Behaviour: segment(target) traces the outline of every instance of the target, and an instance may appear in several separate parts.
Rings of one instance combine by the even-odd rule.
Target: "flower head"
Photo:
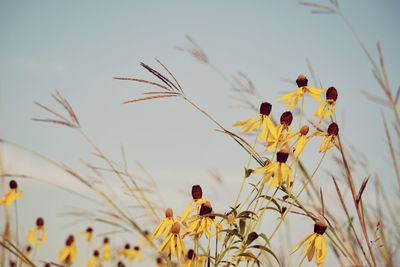
[[[18,185],[16,181],[15,180],[11,180],[9,183],[9,187],[10,189],[0,200],[0,206],[4,204],[7,206],[9,206],[15,201],[20,198],[23,194],[23,192],[22,191],[18,189]]]
[[[44,244],[47,234],[44,225],[44,220],[42,217],[38,217],[36,221],[36,225],[29,230],[28,232],[27,239],[30,244],[34,246],[39,247]]]
[[[276,161],[274,162],[269,162],[263,167],[258,168],[254,169],[254,173],[264,173],[263,180],[264,184],[268,183],[271,177],[273,177],[270,187],[276,187],[285,184],[289,187],[293,186],[292,185],[292,172],[290,166],[286,162],[289,155],[287,151],[283,150],[277,152]]]
[[[111,247],[110,242],[108,237],[106,237],[103,239],[103,243],[100,247],[100,251],[102,252],[102,260],[106,261],[110,261],[112,257],[111,252]]]
[[[318,267],[322,267],[326,257],[327,253],[327,246],[325,237],[323,235],[327,229],[327,224],[320,220],[314,224],[314,232],[305,237],[297,246],[293,248],[293,253],[299,249],[304,243],[308,241],[307,245],[304,248],[301,253],[302,254],[306,253],[309,263],[312,259],[315,253],[316,256],[315,259]]]
[[[196,238],[200,238],[204,233],[209,237],[212,237],[222,229],[222,226],[215,220],[215,216],[212,215],[213,211],[212,207],[209,201],[207,201],[201,205],[200,209],[198,214],[191,217],[189,221],[189,226],[188,224],[187,232],[189,233]],[[212,232],[212,226],[216,227],[215,228],[215,233]]]
[[[182,257],[185,253],[185,246],[181,236],[180,233],[181,228],[178,222],[175,222],[171,228],[170,233],[168,236],[160,246],[158,249],[159,252],[163,252],[165,254],[169,256],[176,256],[180,261],[181,255]]]
[[[84,234],[85,236],[86,241],[90,244],[91,244],[93,237],[93,228],[91,227],[87,227]]]
[[[332,122],[328,127],[327,132],[318,132],[313,135],[322,136],[324,136],[324,138],[321,144],[320,148],[320,152],[325,152],[331,148],[336,144],[338,140],[339,126],[334,122]]]
[[[283,113],[282,114],[280,118],[280,124],[275,127],[271,128],[271,129],[270,133],[267,139],[268,143],[267,150],[271,150],[274,148],[283,147],[287,145],[287,144],[290,140],[291,134],[290,136],[291,130],[290,126],[293,120],[293,116],[291,112],[292,111],[287,111]]]
[[[251,132],[256,129],[260,129],[259,141],[261,142],[265,142],[269,132],[274,126],[274,125],[272,121],[269,116],[272,109],[272,105],[267,102],[265,102],[260,105],[259,112],[259,114],[246,120],[235,123],[233,126],[237,126],[241,128],[241,131],[246,133]]]
[[[318,109],[313,115],[317,117],[321,120],[332,115],[336,108],[336,102],[338,95],[337,91],[335,87],[330,87],[326,92],[326,100],[322,103],[320,105]]]
[[[193,199],[194,200],[190,202],[185,209],[183,214],[180,220],[184,224],[186,224],[186,221],[189,216],[193,213],[197,213],[201,205],[205,203],[208,200],[201,198],[203,197],[203,193],[202,189],[200,185],[193,185],[192,187],[191,194]]]
[[[77,248],[75,242],[74,236],[73,235],[69,235],[65,243],[65,247],[59,252],[59,258],[62,262],[67,264],[71,264],[75,261],[77,254]]]
[[[101,267],[101,263],[100,254],[98,250],[95,250],[92,255],[87,262],[87,267]]]
[[[324,90],[322,89],[316,88],[309,86],[308,85],[308,80],[305,75],[300,74],[296,80],[296,85],[297,83],[298,88],[293,92],[288,93],[277,99],[280,100],[286,100],[285,105],[292,109],[296,106],[299,100],[299,99],[303,98],[306,93],[307,93],[312,97],[319,102],[321,102],[321,98],[320,94],[322,94]]]
[[[173,218],[173,211],[171,208],[167,208],[165,212],[165,217],[158,225],[155,229],[152,234],[152,237],[158,237],[161,235],[165,236],[164,237],[168,235],[170,231],[172,226],[177,220]]]

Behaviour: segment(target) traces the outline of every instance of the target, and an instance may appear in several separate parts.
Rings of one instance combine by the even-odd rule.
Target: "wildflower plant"
[[[126,100],[124,104],[163,99],[180,99],[202,114],[225,136],[241,147],[248,157],[237,194],[230,200],[231,205],[226,209],[214,207],[216,200],[198,184],[186,189],[189,197],[182,200],[187,205],[181,210],[164,207],[158,203],[171,204],[153,200],[160,195],[152,178],[143,179],[127,168],[125,151],[121,149],[124,160],[122,164],[108,157],[104,151],[89,138],[82,128],[80,120],[70,104],[58,91],[51,96],[64,109],[64,114],[37,102],[37,105],[52,116],[36,121],[62,125],[78,133],[89,146],[101,165],[85,162],[85,166],[96,176],[94,180],[65,165],[48,160],[76,179],[101,201],[101,208],[97,211],[74,210],[68,214],[81,221],[83,217],[92,223],[106,224],[116,230],[106,233],[94,232],[92,226],[80,229],[79,234],[70,234],[60,248],[56,262],[40,261],[45,266],[74,266],[79,256],[84,255],[87,267],[112,266],[134,266],[143,261],[156,267],[175,266],[181,267],[228,266],[289,266],[294,254],[302,258],[295,264],[301,266],[306,259],[321,267],[331,258],[337,259],[338,266],[395,266],[399,259],[391,245],[398,243],[399,230],[397,216],[398,208],[387,198],[380,180],[376,179],[376,206],[363,203],[364,194],[371,178],[367,177],[359,183],[352,170],[362,164],[351,156],[341,137],[342,126],[336,118],[336,108],[341,103],[338,97],[341,91],[334,86],[314,86],[303,73],[293,78],[294,85],[290,91],[275,99],[262,99],[254,84],[243,74],[228,78],[212,64],[210,57],[188,36],[189,45],[180,48],[216,71],[233,87],[236,100],[253,111],[250,119],[232,118],[232,126],[225,126],[189,97],[172,72],[158,59],[159,69],[141,62],[141,66],[153,76],[154,80],[132,77],[115,77],[120,81],[132,81],[157,89],[143,92],[143,97]],[[9,266],[37,266],[36,251],[47,242],[47,223],[39,216],[28,233],[24,244],[12,243],[13,236],[9,228],[9,220],[7,215],[5,230],[0,241],[0,246],[14,255]],[[390,88],[381,49],[378,44],[379,64],[370,57],[374,75],[387,97],[394,115],[395,135],[399,136],[400,122],[397,106],[400,89],[394,95]],[[296,235],[304,237],[295,247],[297,240],[288,237],[289,249],[279,250],[277,235],[287,230],[282,227],[299,218],[305,219],[308,226],[314,225],[313,230],[296,226]],[[17,215],[17,201],[24,196],[14,177],[9,180],[9,186],[0,199],[0,206],[4,207],[6,215],[14,207]],[[123,205],[119,196],[101,188],[99,180],[106,185],[105,173],[113,175],[113,182],[118,182],[135,206],[135,213]],[[400,176],[397,150],[393,147],[392,133],[384,119],[384,128],[391,157],[400,189]],[[330,6],[306,2],[301,4],[325,13],[340,14],[338,2],[332,0]],[[318,185],[326,176],[335,194],[334,208],[327,200],[326,190]],[[327,155],[331,156],[337,170],[322,171],[322,166],[327,160]],[[148,224],[143,224],[136,216],[138,210],[143,212]],[[308,164],[304,163],[305,153],[312,155],[315,162]],[[5,266],[5,254],[2,250],[0,266]],[[392,224],[392,234],[385,228],[386,224]],[[283,113],[278,113],[276,106],[286,109]],[[305,101],[306,97],[311,97],[314,101]],[[123,241],[117,238],[123,234]],[[255,102],[249,98],[258,98]]]

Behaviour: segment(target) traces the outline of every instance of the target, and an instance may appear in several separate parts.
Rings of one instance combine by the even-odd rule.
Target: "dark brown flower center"
[[[270,112],[271,112],[272,106],[270,103],[266,102],[265,102],[261,104],[260,107],[260,114],[267,116],[269,116]]]
[[[316,233],[322,235],[324,234],[327,229],[328,226],[323,222],[321,221],[319,221],[315,223],[314,228],[314,233]]]
[[[283,151],[279,151],[278,153],[277,151],[277,161],[280,163],[286,163],[287,160],[289,155],[287,152]]]
[[[44,219],[42,217],[38,217],[40,218],[37,218],[36,222],[36,226],[39,227],[39,228],[44,226]]]
[[[194,200],[201,199],[203,194],[202,189],[200,186],[201,185],[193,185],[192,188],[192,196]]]
[[[210,214],[212,212],[212,208],[210,202],[205,202],[207,203],[202,204],[199,212],[199,215],[203,215]]]
[[[327,131],[329,135],[333,135],[337,136],[339,132],[339,128],[337,124],[333,122],[333,123],[330,124]]]
[[[104,245],[105,244],[108,244],[109,242],[109,238],[107,237],[106,236],[103,240]]]
[[[187,258],[189,259],[193,259],[195,256],[194,250],[192,249],[190,249],[187,253]]]
[[[18,186],[16,181],[15,180],[11,180],[9,183],[10,190],[11,189],[17,189]]]
[[[135,246],[134,249],[136,251],[140,251],[140,247],[139,246]]]
[[[121,261],[120,260],[117,264],[117,267],[125,267],[125,264]]]
[[[175,234],[179,234],[180,230],[180,226],[179,223],[175,222],[177,223],[174,223],[171,229],[171,233]]]
[[[156,261],[158,265],[159,264],[162,264],[163,262],[162,258],[161,257],[157,257]]]
[[[337,89],[336,91],[335,87],[330,87],[326,92],[326,99],[329,100],[336,101],[338,96]]]
[[[165,212],[165,217],[168,218],[172,218],[173,216],[173,210],[171,208],[167,208]]]
[[[296,84],[299,86],[297,87],[303,87],[308,85],[308,79],[305,77],[307,76],[305,76],[301,74],[301,76],[300,74],[296,80]]]
[[[93,232],[93,228],[92,227],[88,227],[86,230],[87,233],[92,233]]]
[[[305,125],[301,127],[300,131],[301,135],[307,135],[309,131],[309,127],[306,125]]]
[[[96,249],[93,253],[93,254],[95,257],[99,257],[99,251],[97,250]]]
[[[73,244],[74,240],[74,236],[73,235],[69,235],[65,243],[66,246],[71,246]]]
[[[280,123],[284,125],[290,126],[292,122],[293,118],[293,116],[291,112],[289,111],[287,111],[283,113],[280,118]]]
[[[128,250],[130,249],[130,244],[126,243],[128,244],[125,244],[124,248]]]

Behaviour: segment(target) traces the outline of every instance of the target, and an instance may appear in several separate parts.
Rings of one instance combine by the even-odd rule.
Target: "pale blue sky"
[[[69,1],[0,1],[0,102],[1,136],[55,160],[83,171],[80,159],[93,159],[88,148],[75,133],[62,127],[32,122],[31,118],[45,115],[32,102],[37,101],[54,106],[49,96],[56,88],[67,98],[75,109],[86,132],[113,158],[120,159],[120,144],[124,145],[131,162],[140,161],[156,178],[162,189],[166,204],[180,210],[187,201],[181,193],[194,183],[201,183],[222,209],[232,203],[239,185],[246,156],[231,140],[213,131],[214,126],[179,99],[170,99],[132,105],[120,105],[125,100],[136,97],[149,87],[111,79],[116,76],[150,77],[138,64],[143,61],[155,66],[154,57],[159,58],[174,72],[189,96],[227,126],[240,119],[251,116],[251,112],[229,108],[234,102],[228,97],[230,86],[212,70],[174,47],[186,44],[185,34],[189,34],[201,45],[216,66],[229,76],[240,70],[252,79],[265,100],[272,100],[290,87],[282,78],[295,79],[299,73],[309,74],[306,59],[310,60],[323,85],[334,85],[339,90],[338,117],[345,140],[353,144],[368,155],[372,169],[388,177],[392,176],[386,150],[379,107],[369,101],[361,94],[361,90],[381,94],[371,72],[370,64],[343,21],[335,15],[311,15],[308,9],[292,1]],[[400,2],[396,1],[377,1],[347,0],[340,2],[342,10],[376,58],[375,44],[379,40],[382,44],[391,83],[394,89],[400,84],[399,21]],[[25,218],[22,227],[27,230],[30,221],[42,214],[46,214],[54,232],[67,224],[71,219],[56,217],[68,206],[83,204],[69,194],[44,184],[25,182],[26,195],[19,208]],[[16,172],[23,171],[31,172],[51,179],[51,172],[45,163],[21,152],[6,150],[6,167]],[[49,236],[49,241],[54,247],[46,247],[47,255],[53,255],[63,243],[65,234],[78,230],[72,227]],[[210,177],[209,169],[218,169],[225,178],[222,194]],[[283,106],[274,101],[276,114],[283,110]],[[45,204],[56,211],[44,210]],[[311,166],[317,160],[310,155]],[[50,206],[47,196],[52,199]]]

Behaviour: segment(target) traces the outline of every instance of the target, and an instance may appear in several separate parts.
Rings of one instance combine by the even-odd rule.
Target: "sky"
[[[86,173],[82,160],[97,162],[90,148],[77,133],[64,127],[34,122],[33,117],[42,118],[48,116],[35,105],[34,100],[58,109],[50,96],[56,89],[70,102],[78,115],[83,129],[106,154],[118,161],[122,160],[120,149],[122,144],[133,171],[140,172],[136,162],[140,162],[155,178],[164,201],[159,205],[181,210],[190,199],[188,193],[192,184],[201,184],[217,207],[224,209],[231,204],[238,190],[247,156],[232,140],[215,131],[215,126],[181,99],[167,99],[122,106],[123,101],[138,97],[150,87],[124,81],[116,81],[112,77],[125,76],[152,78],[139,64],[143,61],[156,67],[155,57],[159,59],[176,75],[187,95],[229,129],[233,130],[232,123],[251,116],[251,111],[235,108],[230,86],[216,71],[176,48],[187,44],[186,35],[190,35],[206,52],[212,63],[227,77],[243,71],[259,90],[263,100],[275,103],[273,110],[277,115],[285,109],[275,98],[293,87],[282,79],[294,80],[300,72],[310,76],[307,60],[311,63],[316,74],[324,86],[335,86],[339,92],[337,116],[343,138],[367,155],[372,173],[380,173],[384,177],[393,177],[386,147],[381,114],[383,108],[367,100],[362,91],[382,95],[371,73],[371,64],[342,19],[335,15],[310,14],[310,8],[302,6],[296,1],[101,1],[1,1],[0,6],[0,128],[0,136],[24,148],[2,146],[5,172],[33,175],[37,180],[20,180],[26,194],[19,204],[21,230],[27,231],[37,216],[45,216],[49,229],[49,243],[38,253],[38,258],[54,258],[69,233],[76,233],[88,223],[70,224],[75,220],[63,214],[73,206],[92,208],[94,204],[50,184],[57,184],[88,194],[79,184],[47,162],[28,151],[32,151]],[[349,0],[340,2],[340,9],[377,60],[376,43],[381,43],[391,84],[394,89],[400,84],[399,19],[400,2],[392,0],[376,1]],[[211,178],[211,170],[217,170],[224,177],[222,185]],[[314,153],[306,159],[314,166],[318,159]],[[388,121],[392,120],[391,113],[387,112]],[[326,4],[330,1],[317,1]]]

